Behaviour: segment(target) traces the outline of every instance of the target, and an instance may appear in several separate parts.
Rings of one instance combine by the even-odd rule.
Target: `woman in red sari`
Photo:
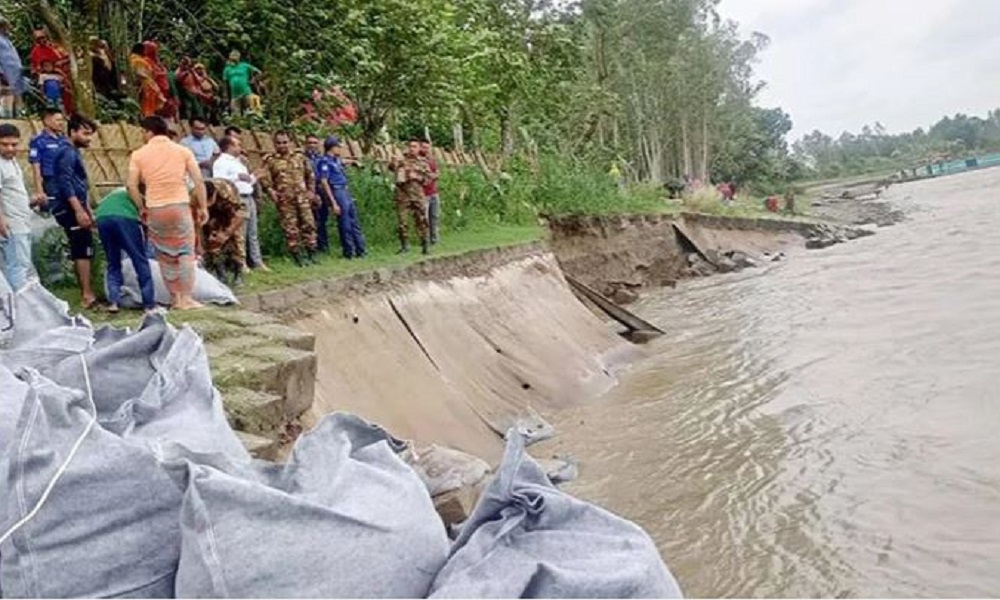
[[[171,93],[169,79],[167,71],[160,61],[158,55],[158,43],[151,41],[145,41],[143,44],[145,57],[150,65],[152,72],[152,77],[165,101],[164,106],[160,109],[159,114],[170,121],[176,120],[179,104],[178,100]]]
[[[37,77],[41,72],[42,65],[50,61],[55,68],[55,72],[63,78],[62,93],[63,106],[67,114],[75,114],[75,108],[73,90],[73,85],[70,61],[70,56],[63,46],[50,40],[47,29],[42,28],[34,31],[34,39],[35,43],[30,53],[30,62],[32,74]]]
[[[166,100],[155,80],[153,74],[153,67],[145,56],[145,48],[143,44],[137,44],[133,47],[129,60],[129,64],[134,76],[137,89],[141,113],[144,118],[157,114],[165,104]]]

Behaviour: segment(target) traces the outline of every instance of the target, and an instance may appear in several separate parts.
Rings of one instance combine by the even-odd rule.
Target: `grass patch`
[[[545,230],[539,225],[498,225],[490,227],[469,228],[456,232],[442,231],[442,241],[434,247],[430,256],[423,256],[417,247],[404,255],[397,255],[398,244],[384,243],[371,247],[367,258],[347,261],[336,255],[319,255],[319,265],[298,267],[285,257],[271,258],[268,263],[273,272],[254,272],[245,277],[245,287],[236,290],[237,294],[252,292],[262,292],[317,280],[331,279],[379,269],[404,267],[429,259],[459,255],[473,251],[521,244],[541,240]],[[136,327],[141,321],[141,311],[124,310],[115,316],[101,310],[82,310],[80,291],[75,287],[64,284],[51,288],[53,293],[70,304],[72,313],[81,313],[96,323],[107,323],[123,327]],[[171,321],[177,324],[189,322],[211,321],[218,318],[218,312],[226,308],[208,307],[197,311],[171,312]],[[103,289],[103,279],[98,277],[97,290]]]

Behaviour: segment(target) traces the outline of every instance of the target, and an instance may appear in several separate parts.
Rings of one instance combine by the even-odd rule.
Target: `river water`
[[[650,532],[688,596],[1000,596],[1000,168],[891,188],[887,196],[909,217],[900,225],[879,230],[877,235],[821,251],[808,251],[759,269],[689,282],[645,297],[633,308],[669,332],[650,347],[655,355],[633,367],[613,393],[556,419],[560,435],[547,451],[572,453],[581,461],[581,477],[567,489],[634,520]]]

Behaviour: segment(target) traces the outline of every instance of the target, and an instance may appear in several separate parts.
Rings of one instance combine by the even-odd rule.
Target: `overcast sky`
[[[756,71],[768,84],[758,101],[765,106],[779,105],[791,114],[795,125],[791,140],[817,128],[836,137],[844,130],[855,131],[878,120],[892,133],[930,125],[944,115],[962,112],[981,116],[1000,105],[1000,0],[722,0],[721,13],[739,22],[745,33],[760,31],[772,39]]]

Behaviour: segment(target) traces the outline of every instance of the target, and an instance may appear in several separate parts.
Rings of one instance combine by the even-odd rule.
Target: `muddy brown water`
[[[891,188],[887,198],[906,212],[908,221],[852,243],[801,254],[760,269],[685,283],[644,297],[634,309],[669,332],[652,347],[653,356],[634,366],[610,395],[554,418],[560,435],[540,452],[571,452],[581,461],[580,478],[567,489],[638,522],[650,532],[688,596],[978,597],[1000,595],[1000,168]]]

